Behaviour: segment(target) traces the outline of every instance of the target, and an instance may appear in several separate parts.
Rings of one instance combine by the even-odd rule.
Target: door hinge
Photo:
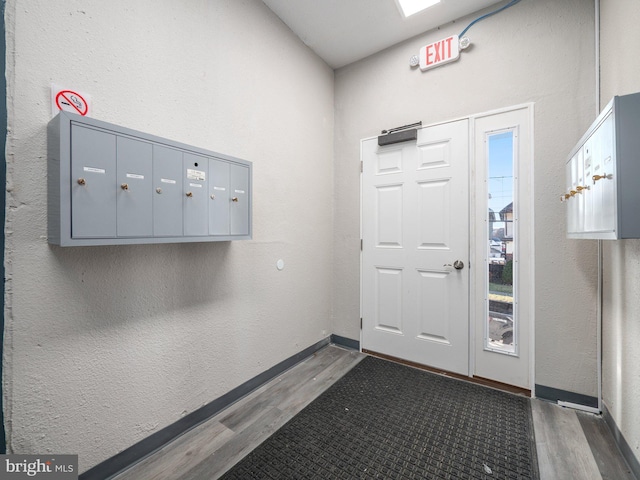
[[[363,251],[363,239],[361,239],[360,242],[360,250]]]
[[[360,171],[362,174],[363,170],[363,161],[360,161]]]
[[[360,321],[360,328],[362,331],[363,325],[363,320],[361,316]]]

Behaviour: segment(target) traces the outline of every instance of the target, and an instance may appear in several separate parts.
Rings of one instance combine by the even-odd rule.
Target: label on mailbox
[[[187,169],[187,178],[191,180],[205,181],[206,179],[206,172],[193,169]]]
[[[423,71],[457,60],[460,54],[459,45],[459,39],[457,34],[452,36],[425,46],[421,48],[419,57],[420,63],[420,69]]]

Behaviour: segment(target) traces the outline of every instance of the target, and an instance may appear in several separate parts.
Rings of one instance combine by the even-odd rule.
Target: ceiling
[[[450,22],[500,2],[500,0],[443,0],[438,4],[408,18],[404,18],[394,0],[262,0],[303,42],[335,69],[347,65],[419,34]],[[460,25],[461,32],[466,25]]]

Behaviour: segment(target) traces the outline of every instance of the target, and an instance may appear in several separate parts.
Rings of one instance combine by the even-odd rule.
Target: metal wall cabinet
[[[252,166],[250,162],[66,112],[60,112],[48,125],[48,240],[51,244],[66,246],[201,242],[252,239]]]
[[[623,96],[616,96],[611,100],[571,152],[565,168],[566,176],[566,192],[560,197],[567,209],[567,237],[577,239],[613,239],[640,238],[640,133],[640,93]]]

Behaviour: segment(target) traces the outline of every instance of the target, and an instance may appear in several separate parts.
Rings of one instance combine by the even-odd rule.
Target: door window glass
[[[488,134],[487,142],[488,174],[487,182],[488,190],[488,227],[487,246],[488,252],[486,266],[487,280],[487,319],[485,334],[485,349],[504,353],[515,354],[517,342],[517,320],[515,313],[514,266],[516,262],[516,245],[514,179],[514,137],[513,130]]]

